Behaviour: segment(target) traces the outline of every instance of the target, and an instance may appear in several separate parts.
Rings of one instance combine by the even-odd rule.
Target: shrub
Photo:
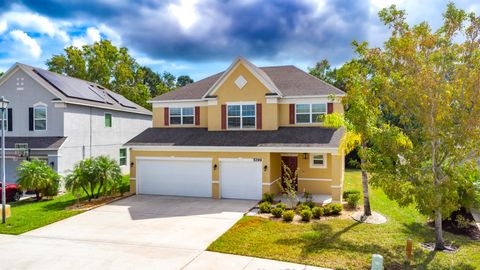
[[[316,207],[316,203],[312,201],[308,201],[304,203],[305,205],[312,209],[312,208]]]
[[[262,195],[262,199],[261,202],[266,202],[273,203],[274,201],[274,197],[276,196],[272,193],[265,193]]]
[[[465,217],[460,214],[456,216],[455,222],[456,224],[459,229],[465,229],[469,228],[470,224],[469,220],[465,218]]]
[[[60,177],[46,162],[38,159],[34,159],[30,161],[23,161],[17,169],[17,177],[18,175],[17,184],[25,190],[34,190],[36,195],[36,199],[39,200],[44,196],[50,197],[58,194],[58,189],[59,185]]]
[[[286,210],[288,211],[284,211],[282,215],[283,220],[287,222],[291,222],[293,219],[295,215],[295,212],[292,210]]]
[[[268,202],[263,202],[259,204],[259,208],[261,213],[270,213],[271,211],[271,204]]]
[[[97,156],[99,157],[85,159],[76,164],[72,172],[66,178],[66,188],[73,193],[77,191],[85,191],[89,201],[94,198],[98,198],[102,192],[104,192],[108,190],[112,192],[118,191],[122,179],[120,167],[116,161],[106,156]]]
[[[312,207],[312,212],[313,218],[319,219],[320,217],[324,215],[324,208],[318,207],[314,207],[313,209]]]
[[[307,209],[305,209],[301,211],[300,214],[302,221],[309,222],[312,217],[312,211]]]
[[[347,190],[343,192],[343,198],[346,199],[351,195],[354,194],[358,194],[360,197],[360,193],[361,194],[359,190]]]
[[[340,214],[343,209],[343,208],[342,204],[334,203],[330,204],[329,203],[329,207],[331,211],[331,214],[336,215]]]
[[[333,215],[332,214],[332,210],[330,206],[331,205],[327,205],[323,207],[322,208],[323,212],[325,216]]]
[[[356,208],[358,205],[360,198],[360,194],[352,193],[346,199],[348,207],[352,208]]]
[[[278,208],[276,207],[272,209],[271,208],[271,213],[275,218],[279,218],[283,216],[282,215],[284,211],[282,208]]]
[[[275,206],[275,208],[279,208],[283,210],[286,210],[286,204],[279,202],[281,203],[277,203]]]
[[[301,204],[297,206],[297,210],[299,213],[303,211],[304,210],[311,210],[311,209],[308,205],[302,204]]]

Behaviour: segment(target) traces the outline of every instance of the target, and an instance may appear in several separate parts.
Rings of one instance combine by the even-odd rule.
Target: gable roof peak
[[[204,100],[208,96],[212,96],[215,92],[223,83],[230,74],[239,64],[243,64],[261,83],[265,85],[265,86],[270,92],[278,94],[279,96],[283,96],[283,95],[268,75],[262,70],[242,56],[238,56],[229,67],[220,77],[208,90],[202,97]]]

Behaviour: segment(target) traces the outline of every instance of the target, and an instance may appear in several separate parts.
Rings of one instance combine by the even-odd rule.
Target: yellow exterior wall
[[[152,123],[153,127],[165,127],[164,122],[164,107],[154,107],[152,110],[153,114],[153,118]],[[207,127],[208,115],[208,110],[207,106],[200,106],[200,125],[198,126],[194,125],[170,125],[166,127],[196,127],[205,128]],[[171,107],[176,107],[172,105]]]
[[[221,105],[230,102],[253,102],[262,104],[262,130],[274,130],[278,129],[278,117],[277,104],[267,104],[265,94],[271,92],[241,63],[232,70],[230,74],[213,95],[217,95],[217,105],[212,105],[208,106],[208,130],[221,130]],[[241,74],[247,81],[246,85],[241,90],[236,86],[234,82]]]

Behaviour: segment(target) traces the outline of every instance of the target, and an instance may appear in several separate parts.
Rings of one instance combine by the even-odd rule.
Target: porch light
[[[307,153],[303,153],[303,157],[304,159],[308,159],[308,154]]]
[[[264,167],[264,172],[266,172],[268,167],[267,166],[266,164]]]
[[[213,169],[216,170],[217,168],[217,164],[214,164]]]
[[[130,165],[132,168],[134,166],[134,162],[131,162]]]
[[[5,110],[8,107],[9,101],[2,96],[1,98],[0,96],[0,108],[1,110]]]

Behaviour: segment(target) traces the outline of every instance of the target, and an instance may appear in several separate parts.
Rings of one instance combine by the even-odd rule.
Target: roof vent
[[[241,74],[234,82],[238,88],[242,89],[245,85],[246,85],[247,81]]]

